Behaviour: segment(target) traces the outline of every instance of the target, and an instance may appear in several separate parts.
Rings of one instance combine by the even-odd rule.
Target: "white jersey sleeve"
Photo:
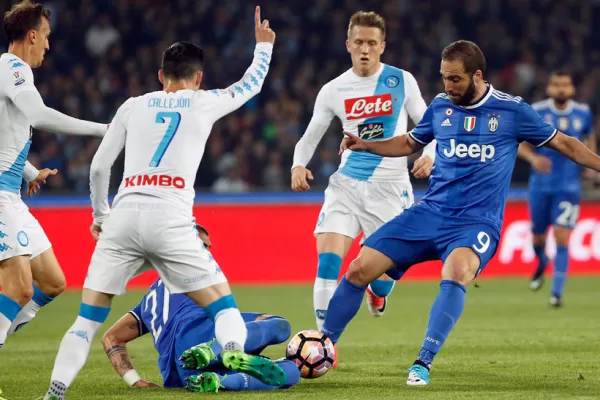
[[[202,99],[202,106],[199,111],[202,113],[203,118],[209,118],[211,123],[236,110],[260,92],[269,68],[273,48],[273,44],[268,42],[262,42],[256,44],[252,63],[246,71],[241,79],[225,89],[215,89],[207,92],[203,91],[198,92]]]
[[[104,221],[110,212],[110,208],[108,202],[108,193],[109,189],[111,168],[124,147],[126,138],[126,126],[128,115],[136,98],[129,98],[118,110],[96,153],[93,158],[90,168],[90,188],[94,222],[95,225],[100,226]]]
[[[423,98],[417,82],[413,75],[410,72],[406,71],[404,73],[406,85],[407,100],[405,105],[409,115],[416,126],[420,122],[427,108],[426,102]],[[436,141],[432,140],[423,150],[423,155],[427,155],[433,160],[435,160],[436,145]]]
[[[34,78],[32,70],[29,65],[19,60],[15,60],[10,67],[7,73],[10,74],[10,79],[4,79],[0,80],[2,85],[1,89],[2,93],[14,103],[19,94],[27,92],[33,92],[38,93],[34,83]]]
[[[28,183],[36,179],[39,174],[39,170],[28,161],[26,161],[23,172],[23,179]]]
[[[329,93],[332,84],[328,83],[322,87],[317,96],[313,111],[313,115],[304,134],[295,147],[292,170],[297,166],[301,166],[305,167],[310,161],[316,148],[327,130],[331,122],[335,115],[334,111],[329,106],[331,99]]]

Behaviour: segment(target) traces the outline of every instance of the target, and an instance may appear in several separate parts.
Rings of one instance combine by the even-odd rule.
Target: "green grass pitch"
[[[277,399],[395,399],[404,398],[439,399],[600,399],[600,277],[573,277],[567,284],[565,308],[556,311],[548,306],[548,283],[539,293],[531,293],[526,280],[482,280],[478,288],[470,286],[465,312],[434,363],[430,387],[409,387],[405,386],[406,372],[420,348],[430,308],[438,289],[437,282],[402,282],[396,285],[385,316],[378,319],[372,317],[364,305],[338,344],[340,367],[315,380],[304,380],[297,386],[285,391],[207,394],[189,393],[184,390],[129,389],[113,370],[103,351],[98,337],[94,340],[87,364],[67,393],[67,399],[186,399],[198,396],[216,396],[220,398]],[[35,399],[46,392],[60,339],[75,318],[79,305],[79,293],[71,292],[65,294],[41,312],[35,321],[7,341],[0,353],[0,387],[6,400]],[[287,286],[243,287],[233,287],[241,311],[261,311],[286,317],[290,320],[294,332],[314,327],[311,286]],[[152,341],[149,336],[137,340],[129,346],[133,364],[143,378],[161,383]],[[137,302],[144,293],[133,291],[115,301],[111,314],[101,333]],[[266,355],[275,358],[284,356],[284,344],[266,350]]]

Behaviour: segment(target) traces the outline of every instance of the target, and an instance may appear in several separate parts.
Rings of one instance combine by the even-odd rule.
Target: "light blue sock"
[[[435,356],[439,351],[462,313],[464,306],[466,295],[466,290],[464,286],[457,282],[449,280],[442,280],[440,284],[440,291],[432,307],[423,345],[416,362],[418,362],[429,368]]]
[[[359,286],[354,284],[343,277],[329,303],[329,311],[327,314],[322,331],[336,344],[348,324],[357,313],[360,308],[366,290],[366,286]]]
[[[567,275],[569,260],[568,247],[561,246],[557,248],[556,256],[554,262],[554,269],[553,280],[552,295],[560,297],[563,293]]]
[[[391,292],[395,284],[395,280],[384,280],[378,279],[370,284],[369,286],[371,290],[376,296],[381,297],[387,297]]]

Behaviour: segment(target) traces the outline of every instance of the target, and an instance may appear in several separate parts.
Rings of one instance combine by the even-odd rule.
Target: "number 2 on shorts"
[[[165,134],[152,158],[150,163],[150,167],[158,167],[166,151],[178,129],[181,119],[181,114],[178,112],[163,112],[165,111],[157,113],[155,122],[163,124],[166,123],[166,119],[169,119],[169,123]]]

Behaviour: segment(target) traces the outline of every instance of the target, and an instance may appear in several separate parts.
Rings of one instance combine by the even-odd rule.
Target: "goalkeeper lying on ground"
[[[186,387],[192,391],[207,392],[215,392],[220,389],[229,390],[270,390],[291,387],[300,380],[298,368],[293,362],[285,360],[277,361],[288,377],[286,385],[279,387],[269,386],[248,375],[227,370],[223,365],[219,356],[221,349],[217,342],[213,341],[215,333],[213,321],[206,315],[203,309],[199,307],[184,294],[170,294],[159,279],[151,287],[136,307],[124,316],[106,332],[102,339],[105,350],[114,368],[129,385],[135,387],[149,387],[157,385],[141,379],[131,364],[126,347],[127,343],[147,333],[152,335],[156,349],[159,353],[158,364],[165,388],[177,388]],[[289,322],[283,318],[259,313],[242,313],[248,332],[245,351],[250,354],[260,354],[267,346],[284,342],[290,336],[291,330]],[[208,233],[202,226],[196,225],[200,238],[208,249],[211,245]],[[199,370],[195,367],[208,364],[208,366]]]

